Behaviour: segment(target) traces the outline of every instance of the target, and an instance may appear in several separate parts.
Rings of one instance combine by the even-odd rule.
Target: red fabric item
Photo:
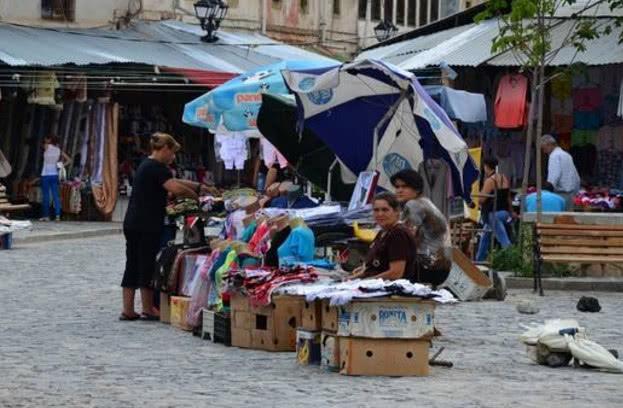
[[[248,246],[249,250],[253,252],[253,253],[257,253],[258,246],[262,240],[266,237],[270,230],[267,223],[263,221],[257,228],[254,234],[250,240]]]
[[[502,77],[499,83],[494,107],[495,119],[495,126],[502,129],[513,129],[523,127],[526,122],[527,101],[526,100],[528,84],[528,80],[525,76],[517,74],[507,74]]]
[[[575,111],[591,112],[596,110],[600,108],[602,104],[602,94],[600,89],[595,87],[590,88],[583,88],[575,90],[573,96],[573,103]]]

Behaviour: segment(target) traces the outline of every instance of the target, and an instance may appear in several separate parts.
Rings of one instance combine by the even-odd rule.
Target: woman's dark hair
[[[417,171],[409,169],[405,169],[398,172],[391,176],[390,181],[393,186],[396,187],[396,182],[399,180],[419,193],[423,192],[423,179]]]
[[[49,140],[49,143],[56,146],[59,142],[58,138],[54,135],[49,135],[44,138],[45,139]]]
[[[375,196],[374,199],[375,202],[381,200],[386,201],[390,207],[394,210],[399,211],[401,207],[400,203],[395,195],[386,191]]]
[[[492,169],[496,169],[499,163],[497,159],[493,157],[488,157],[490,158],[485,158],[483,161],[483,165],[484,165]]]

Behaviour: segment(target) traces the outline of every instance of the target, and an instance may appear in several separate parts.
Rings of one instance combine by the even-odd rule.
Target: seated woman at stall
[[[429,283],[435,286],[444,282],[448,277],[452,264],[452,247],[449,227],[445,217],[432,201],[423,195],[423,180],[419,173],[413,170],[402,170],[391,177],[390,181],[396,190],[396,195],[403,208],[402,217],[403,223],[414,231],[417,250],[416,251],[415,281],[422,283]]]
[[[401,206],[395,195],[388,193],[383,193],[376,196],[373,203],[374,220],[381,230],[371,244],[364,265],[354,270],[353,274],[349,279],[366,278],[379,278],[387,280],[408,279],[415,283],[415,240],[413,235],[407,227],[400,223]]]

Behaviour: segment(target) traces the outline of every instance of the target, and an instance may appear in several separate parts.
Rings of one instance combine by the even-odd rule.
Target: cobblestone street
[[[278,354],[229,348],[208,342],[160,323],[119,322],[117,318],[120,311],[120,281],[124,264],[123,237],[117,236],[18,245],[11,251],[0,251],[0,297],[2,304],[0,321],[0,407],[203,407],[245,406],[322,407],[326,406],[493,407],[623,407],[623,376],[570,368],[554,369],[532,365],[517,338],[522,330],[518,324],[558,317],[576,317],[589,331],[591,338],[606,347],[623,351],[622,296],[616,293],[596,293],[603,308],[602,313],[586,314],[575,311],[575,303],[583,293],[549,292],[546,297],[537,299],[541,312],[534,316],[519,315],[514,307],[520,298],[532,297],[531,291],[512,291],[504,303],[490,301],[441,307],[437,309],[437,327],[445,334],[433,347],[447,347],[441,358],[455,362],[454,368],[434,368],[428,378],[377,378],[349,377],[297,365],[293,353]]]

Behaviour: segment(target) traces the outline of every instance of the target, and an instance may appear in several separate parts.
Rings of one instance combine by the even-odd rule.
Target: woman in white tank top
[[[69,157],[59,149],[57,138],[53,136],[44,137],[43,147],[44,151],[43,156],[43,166],[41,174],[42,202],[42,216],[41,221],[49,221],[50,199],[50,192],[54,203],[55,217],[56,221],[60,221],[61,207],[59,181],[59,163],[63,164],[69,161]]]

